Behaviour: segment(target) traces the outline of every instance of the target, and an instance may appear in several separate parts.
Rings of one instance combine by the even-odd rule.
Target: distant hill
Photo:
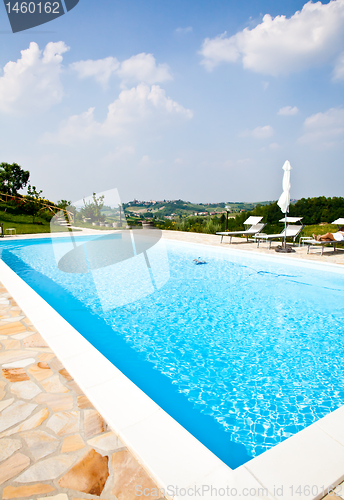
[[[180,199],[176,200],[142,201],[134,199],[133,201],[123,204],[123,208],[127,216],[162,219],[168,217],[185,217],[198,215],[202,216],[226,213],[226,206],[229,212],[236,213],[252,210],[258,205],[268,205],[273,201],[265,201],[257,203],[243,202],[235,202],[201,203],[197,204],[186,201]]]
[[[228,222],[225,214],[211,216],[211,213],[207,216],[192,215],[184,217],[166,217],[162,219],[155,219],[154,225],[162,229],[195,232],[200,232],[214,234],[219,231],[236,231],[244,229],[244,223],[249,215],[260,216],[267,225],[264,229],[267,233],[276,233],[281,231],[281,224],[280,219],[284,216],[276,201],[272,202],[250,203],[228,203],[227,206],[231,205],[238,212],[231,213]],[[307,231],[307,235],[311,235],[314,230],[316,224],[322,224],[324,228],[334,229],[328,224],[339,218],[344,216],[344,198],[336,197],[331,198],[321,197],[296,200],[291,200],[289,215],[292,217],[302,217],[302,223],[306,225]],[[249,213],[241,210],[248,210],[251,206],[255,206]],[[202,207],[208,207],[203,204]]]

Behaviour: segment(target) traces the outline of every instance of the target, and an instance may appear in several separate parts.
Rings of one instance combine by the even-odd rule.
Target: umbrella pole
[[[287,220],[287,211],[285,214],[285,228],[284,243],[284,247],[286,250],[286,236]]]

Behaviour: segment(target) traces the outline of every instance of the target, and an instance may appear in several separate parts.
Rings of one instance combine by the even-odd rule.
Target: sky
[[[344,195],[344,0],[305,3],[297,0],[196,0],[128,0],[121,2],[110,0],[81,0],[70,12],[44,25],[13,34],[4,7],[0,8],[0,162],[17,163],[30,172],[30,181],[51,201],[62,199],[74,201],[96,192],[117,188],[123,203],[133,199],[146,200],[181,199],[193,202],[242,201],[252,202],[278,199],[282,190],[283,163],[288,159],[291,164],[291,198]]]

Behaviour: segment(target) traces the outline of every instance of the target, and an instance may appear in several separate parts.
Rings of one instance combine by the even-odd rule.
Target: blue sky
[[[185,199],[196,202],[273,200],[280,196],[284,161],[289,159],[293,166],[291,198],[343,195],[344,179],[343,159],[344,145],[344,0],[318,3],[295,1],[185,1],[131,0],[124,2],[82,0],[67,15],[34,29],[12,35],[4,7],[0,16],[0,137],[1,161],[16,162],[31,171],[31,181],[51,200],[66,198],[74,201],[95,191],[117,188],[123,201],[134,199]]]

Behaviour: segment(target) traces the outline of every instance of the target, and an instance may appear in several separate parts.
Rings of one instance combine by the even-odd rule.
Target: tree
[[[64,210],[72,205],[72,202],[64,199],[57,201],[56,206]]]
[[[120,204],[119,202],[118,206],[119,210],[120,224],[121,226],[122,224],[122,214],[123,204]],[[124,210],[123,211],[124,213]]]
[[[61,215],[61,211],[63,214],[64,219],[65,217],[66,222],[73,223],[75,219],[76,215],[76,208],[72,205],[72,201],[64,200],[66,199],[61,199],[54,205],[60,209],[60,211],[59,215]]]
[[[100,221],[104,220],[104,216],[101,213],[101,209],[103,208],[104,204],[104,195],[97,197],[95,192],[92,196],[93,201],[86,202],[84,199],[84,207],[82,207],[80,211],[81,215],[85,218],[91,219],[91,221]]]
[[[29,171],[24,171],[17,163],[10,164],[2,162],[0,165],[0,192],[4,194],[15,196],[19,190],[23,188],[27,185],[30,175]]]
[[[35,186],[28,185],[27,194],[25,206],[26,211],[33,217],[33,223],[35,223],[35,218],[40,210],[42,209],[42,201],[41,196],[42,190],[38,191],[37,190]]]

